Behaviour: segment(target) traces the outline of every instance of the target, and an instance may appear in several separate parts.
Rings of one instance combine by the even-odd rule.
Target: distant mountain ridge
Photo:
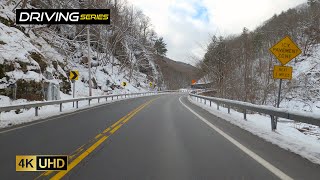
[[[195,67],[189,64],[182,62],[175,61],[166,57],[158,56],[159,57],[155,58],[155,62],[159,67],[161,70],[165,84],[166,85],[168,89],[176,89],[189,87],[191,84],[191,80],[193,79],[197,79],[199,78],[198,73],[198,69]]]

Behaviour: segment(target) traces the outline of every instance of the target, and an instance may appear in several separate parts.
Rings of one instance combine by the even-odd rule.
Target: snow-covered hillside
[[[44,26],[19,26],[15,24],[15,13],[11,11],[16,5],[16,1],[12,1],[8,6],[5,1],[1,1],[0,6],[0,104],[3,105],[7,104],[8,98],[12,99],[16,96],[17,101],[9,101],[13,104],[28,100],[63,99],[72,97],[72,85],[69,79],[69,74],[70,70],[78,70],[80,75],[79,80],[75,82],[76,88],[75,93],[77,97],[89,95],[89,80],[87,59],[88,49],[86,42],[68,40],[67,38],[61,36],[51,29]],[[154,63],[151,55],[142,47],[138,51],[128,47],[126,51],[133,56],[131,63],[138,63],[137,58],[137,53],[140,57],[145,55],[144,60],[148,65],[152,71],[146,73],[137,68],[130,70],[131,66],[122,62],[115,56],[111,53],[99,52],[91,47],[92,67],[92,73],[93,95],[121,93],[140,92],[150,90],[149,82],[155,81],[159,81],[161,73],[159,73],[157,67]],[[55,97],[48,97],[47,91],[54,91]],[[124,38],[124,42],[129,45],[133,45],[129,39]],[[106,58],[112,59],[112,63],[104,61]],[[17,86],[16,95],[14,93],[13,87]],[[121,82],[126,82],[127,86],[123,87]],[[32,6],[27,4],[28,8]]]
[[[296,61],[292,60],[288,65],[293,67],[293,81],[282,81],[285,83],[285,87],[283,97],[283,99],[281,103],[281,107],[285,107],[290,109],[299,110],[320,114],[320,44],[312,49],[311,56],[307,57],[305,56],[298,57]]]

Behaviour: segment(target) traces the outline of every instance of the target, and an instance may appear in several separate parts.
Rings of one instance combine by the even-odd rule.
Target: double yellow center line
[[[159,97],[151,100],[143,104],[126,115],[120,119],[112,125],[104,130],[103,132],[95,136],[95,138],[91,141],[90,141],[92,145],[85,149],[84,148],[85,145],[82,146],[75,151],[74,155],[70,155],[69,158],[74,159],[70,162],[68,166],[68,170],[64,171],[59,171],[49,179],[60,179],[66,175],[69,172],[83,160],[98,147],[113,134],[119,129],[134,116],[140,111],[154,101],[159,98]],[[54,171],[47,171],[42,174],[38,177],[36,179],[47,176],[51,175]],[[75,157],[77,154],[81,154],[79,156]]]

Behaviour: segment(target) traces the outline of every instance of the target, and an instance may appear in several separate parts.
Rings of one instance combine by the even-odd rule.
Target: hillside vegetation
[[[165,86],[169,89],[173,89],[186,88],[190,87],[191,83],[193,79],[195,80],[199,78],[198,69],[191,65],[182,62],[178,62],[165,57],[159,56],[155,59],[155,63],[160,67],[164,81]]]
[[[280,65],[280,62],[270,53],[269,48],[286,36],[290,36],[297,44],[302,51],[301,55],[294,59],[287,65],[293,67],[293,79],[290,81],[284,79],[282,89],[281,106],[295,109],[315,112],[320,110],[320,10],[320,0],[308,0],[308,4],[303,4],[293,9],[290,9],[278,15],[275,15],[253,31],[244,28],[241,35],[222,37],[213,36],[202,61],[198,65],[204,75],[210,79],[213,83],[214,88],[218,90],[217,96],[232,99],[250,102],[258,104],[262,104],[275,105],[279,81],[272,78],[273,68],[274,65]]]

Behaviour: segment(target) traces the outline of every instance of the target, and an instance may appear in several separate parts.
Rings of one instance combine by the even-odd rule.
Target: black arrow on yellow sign
[[[79,74],[79,72],[77,71],[70,71],[70,80],[78,80]]]

